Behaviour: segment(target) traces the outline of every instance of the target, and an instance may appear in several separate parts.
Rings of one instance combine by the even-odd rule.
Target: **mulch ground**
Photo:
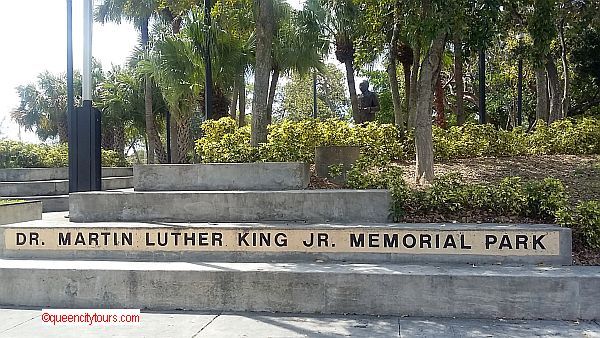
[[[461,173],[465,183],[495,183],[506,177],[517,176],[526,180],[531,179],[543,179],[548,177],[558,179],[564,183],[571,203],[576,204],[581,201],[600,200],[600,156],[596,155],[588,156],[566,155],[547,155],[543,156],[529,156],[517,157],[461,159],[443,163],[436,163],[434,167],[436,176],[456,172]],[[536,220],[510,217],[495,217],[479,214],[462,214],[460,215],[427,215],[406,219],[405,222],[431,222],[492,223],[537,223]],[[573,262],[577,265],[600,265],[600,250],[592,250],[584,248],[578,240],[574,238],[573,247]],[[343,187],[330,182],[326,179],[312,175],[309,189],[339,189]],[[415,186],[414,162],[396,164],[403,168],[405,181]]]

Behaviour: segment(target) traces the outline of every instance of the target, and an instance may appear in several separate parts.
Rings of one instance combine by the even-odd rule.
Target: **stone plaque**
[[[4,231],[5,250],[55,250],[160,251],[239,252],[293,252],[316,253],[378,253],[425,254],[482,255],[531,256],[547,256],[560,255],[560,230],[528,230],[518,229],[502,230],[470,229],[460,230],[452,229],[444,230],[354,227],[333,227],[306,229],[275,227],[266,228],[200,227],[170,228],[153,227],[147,228],[137,227],[127,228],[115,227],[97,228],[76,227],[72,228],[9,228]]]

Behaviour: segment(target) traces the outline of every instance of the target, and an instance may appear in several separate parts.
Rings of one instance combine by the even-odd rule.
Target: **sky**
[[[37,75],[46,70],[56,73],[66,72],[66,0],[25,0],[11,1],[3,0],[2,9],[3,17],[0,21],[0,34],[3,50],[0,54],[0,139],[4,138],[32,142],[39,142],[34,134],[23,131],[19,132],[19,128],[10,118],[10,112],[20,104],[15,88],[35,81]],[[95,22],[93,29],[93,56],[100,61],[104,69],[110,69],[111,64],[124,64],[132,49],[137,43],[138,37],[132,24],[124,22],[119,25],[110,23],[102,25]],[[80,70],[82,62],[82,19],[83,13],[82,0],[73,0],[73,30],[74,68]],[[294,7],[299,8],[303,0],[288,0]],[[102,0],[94,0],[96,5]]]

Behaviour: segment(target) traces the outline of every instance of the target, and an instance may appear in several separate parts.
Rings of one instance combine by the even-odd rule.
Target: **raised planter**
[[[347,181],[347,173],[360,157],[360,147],[356,146],[324,146],[315,148],[315,163],[317,175],[320,177],[326,178],[332,182],[341,185],[345,185]]]
[[[42,203],[39,201],[22,201],[24,202],[19,202],[3,204],[2,205],[0,201],[0,225],[10,224],[30,221],[35,220],[40,220],[42,217]]]
[[[134,186],[136,191],[225,191],[240,190],[259,191],[282,190],[295,190],[308,188],[310,180],[310,167],[307,163],[294,162],[292,163],[247,163],[225,164],[157,165],[140,165],[134,167]]]

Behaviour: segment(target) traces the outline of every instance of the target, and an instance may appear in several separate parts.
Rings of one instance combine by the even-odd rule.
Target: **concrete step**
[[[45,181],[35,181],[13,182],[0,182],[0,196],[6,197],[27,196],[44,196],[65,195],[69,193],[69,180],[47,180]],[[124,177],[106,177],[102,179],[103,190],[111,190],[131,188],[133,187],[133,176],[126,176]]]
[[[134,186],[136,191],[206,191],[257,190],[261,191],[272,190],[294,190],[307,188],[310,182],[310,166],[306,163],[240,163],[236,164],[203,164],[181,165],[142,165],[134,167]]]
[[[585,320],[600,320],[600,267],[519,267],[485,266],[481,267],[416,265],[361,264],[177,262],[141,262],[58,260],[0,260],[0,305],[67,308],[136,308],[156,310],[237,311],[254,311],[296,313],[345,314],[475,318]]]
[[[233,262],[312,262],[389,263],[516,264],[571,265],[571,229],[547,225],[447,224],[310,224],[289,222],[285,223],[201,223],[194,224],[166,223],[72,223],[67,219],[58,217],[53,220],[42,220],[4,226],[0,227],[0,257],[26,259],[91,259],[149,261],[210,261]]]
[[[68,211],[69,207],[69,195],[56,195],[54,196],[24,196],[14,197],[14,199],[24,200],[29,201],[42,201],[42,206],[43,212],[53,212]]]
[[[169,192],[88,192],[71,194],[70,203],[70,221],[79,222],[118,221],[133,221],[145,222],[152,221],[194,222],[241,222],[274,221],[341,222],[370,222],[383,223],[388,221],[390,214],[390,195],[388,190],[291,190],[287,191],[206,191],[184,192],[179,191]]]
[[[0,169],[0,182],[21,182],[34,181],[57,180],[68,180],[68,170],[67,166],[62,168],[18,168]],[[133,176],[133,168],[129,167],[116,168],[110,167],[101,168],[103,177],[116,177]]]

